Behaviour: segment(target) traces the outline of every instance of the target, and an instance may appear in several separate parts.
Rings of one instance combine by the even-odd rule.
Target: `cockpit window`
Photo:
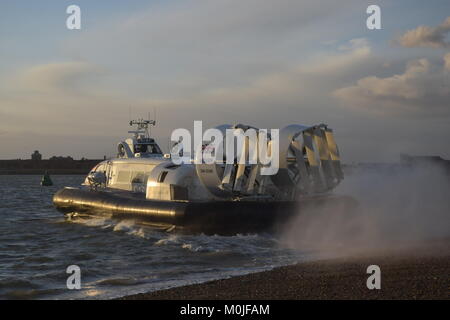
[[[152,153],[159,154],[163,153],[162,152],[157,144],[153,144],[152,146],[151,144],[152,149]]]
[[[106,165],[104,163],[100,163],[92,169],[91,172],[102,172],[106,171]]]
[[[135,153],[146,153],[161,154],[162,152],[158,146],[157,144],[139,144],[135,145]]]
[[[147,145],[145,144],[137,144],[135,147],[135,153],[146,153],[147,151]]]

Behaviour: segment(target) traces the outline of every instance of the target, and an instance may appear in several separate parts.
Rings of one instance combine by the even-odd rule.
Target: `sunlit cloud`
[[[74,90],[83,86],[86,88],[89,83],[89,77],[100,73],[100,68],[85,62],[74,61],[70,62],[62,62],[37,65],[27,69],[20,71],[15,80],[14,78],[16,87],[21,88],[30,92],[65,93],[73,92]]]
[[[374,76],[365,77],[357,81],[356,85],[342,88],[335,91],[334,95],[347,105],[355,108],[392,115],[396,114],[401,115],[416,115],[432,117],[450,116],[450,75],[448,67],[449,55],[445,55],[445,64],[434,64],[424,58],[408,62],[404,73],[382,78]]]
[[[410,47],[408,48],[417,47],[446,48],[450,48],[450,41],[446,38],[450,32],[450,17],[448,17],[443,23],[435,27],[425,26],[420,26],[412,30],[407,31],[407,32],[397,39],[397,43],[405,47]]]

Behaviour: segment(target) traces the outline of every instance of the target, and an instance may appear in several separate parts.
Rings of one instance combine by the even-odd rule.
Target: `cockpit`
[[[135,145],[134,146],[134,153],[136,154],[140,153],[141,154],[147,153],[154,154],[162,154],[162,152],[158,145],[157,144],[153,142],[154,143],[138,143]]]

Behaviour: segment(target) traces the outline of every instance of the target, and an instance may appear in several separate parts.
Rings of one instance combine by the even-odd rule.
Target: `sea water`
[[[54,185],[50,187],[40,187],[40,175],[0,175],[0,299],[106,299],[200,282],[270,269],[274,267],[312,259],[313,253],[290,249],[284,246],[274,234],[240,234],[233,236],[206,235],[200,234],[186,235],[163,231],[128,220],[114,220],[107,217],[81,218],[68,218],[54,209],[51,196],[59,189],[65,186],[79,186],[85,176],[52,176]],[[69,276],[66,271],[70,265],[77,265],[81,271],[81,289],[68,290],[66,282]]]

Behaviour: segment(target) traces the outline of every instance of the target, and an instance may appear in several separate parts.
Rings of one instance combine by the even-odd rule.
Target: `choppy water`
[[[225,277],[238,274],[253,272],[308,259],[312,255],[283,248],[274,235],[262,234],[227,236],[185,235],[162,232],[130,221],[114,221],[106,218],[68,219],[54,209],[52,205],[52,196],[62,186],[77,186],[83,181],[84,176],[53,176],[54,187],[43,187],[39,186],[40,176],[0,176],[0,299],[35,299],[110,298]],[[66,286],[67,275],[66,268],[70,265],[78,265],[81,269],[82,289],[69,291]]]

